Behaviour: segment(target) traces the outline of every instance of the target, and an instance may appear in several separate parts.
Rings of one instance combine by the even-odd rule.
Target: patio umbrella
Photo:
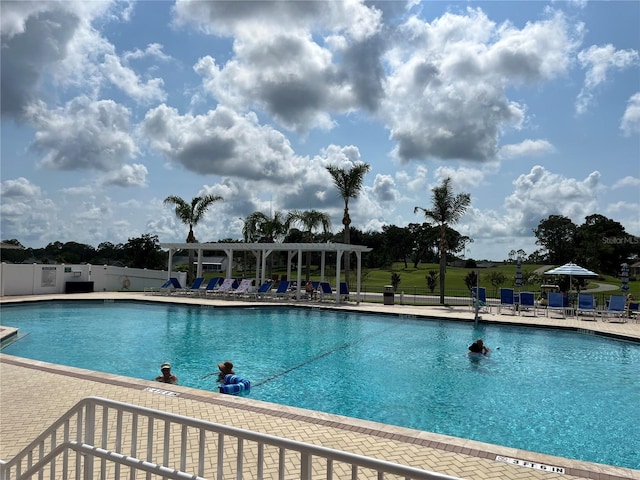
[[[623,263],[625,264],[622,264],[621,285],[621,290],[626,293],[629,289],[628,280],[629,282],[629,268],[627,263]]]
[[[571,289],[572,281],[572,276],[589,277],[594,277],[598,275],[596,273],[589,270],[574,263],[570,262],[562,266],[544,272],[544,274],[549,275],[569,275],[569,289]]]
[[[522,263],[520,258],[517,262],[516,269],[515,286],[519,288],[522,287],[523,283],[522,272]]]

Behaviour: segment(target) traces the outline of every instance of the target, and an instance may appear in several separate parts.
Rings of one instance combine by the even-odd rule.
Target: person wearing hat
[[[225,361],[224,363],[218,363],[219,372],[218,377],[218,381],[223,381],[226,375],[229,374],[235,375],[235,373],[233,369],[233,363],[229,361]]]
[[[166,362],[161,365],[161,369],[162,375],[155,378],[155,381],[172,384],[177,384],[178,380],[177,376],[171,373],[171,367],[170,363]]]

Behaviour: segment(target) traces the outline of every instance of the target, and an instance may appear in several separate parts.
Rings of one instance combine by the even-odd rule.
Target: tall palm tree
[[[350,230],[351,220],[349,214],[349,199],[353,199],[357,198],[362,188],[364,175],[370,171],[370,165],[363,162],[354,164],[349,170],[342,169],[334,165],[327,165],[326,168],[332,177],[335,185],[337,188],[340,196],[344,201],[344,213],[342,221],[344,228],[344,244],[350,244]],[[344,262],[345,280],[349,283],[349,276],[350,254],[344,256]]]
[[[196,243],[197,241],[192,228],[197,225],[212,204],[223,199],[221,196],[208,195],[201,197],[194,197],[189,204],[179,196],[171,195],[164,199],[164,205],[171,205],[175,206],[175,212],[178,219],[184,224],[189,226],[189,232],[185,243]],[[189,260],[187,284],[193,282],[193,250],[189,249]]]
[[[447,227],[458,222],[463,215],[470,204],[470,195],[465,193],[454,195],[452,190],[450,178],[446,178],[441,185],[432,189],[432,204],[430,209],[419,207],[414,207],[414,214],[419,211],[423,212],[427,220],[431,219],[438,224],[440,236],[439,245],[440,262],[439,264],[440,272],[439,276],[440,284],[440,303],[445,304],[444,296],[447,253],[449,246],[447,240]]]
[[[331,226],[330,218],[328,214],[315,210],[302,211],[294,210],[287,215],[288,224],[294,224],[298,223],[302,225],[307,238],[307,243],[312,243],[313,239],[313,231],[320,227],[322,228],[325,241],[330,230]],[[306,281],[309,282],[310,276],[311,252],[306,252]]]

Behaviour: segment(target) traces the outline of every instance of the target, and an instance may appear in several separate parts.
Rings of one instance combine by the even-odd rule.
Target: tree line
[[[427,207],[415,206],[414,213],[422,213],[427,221],[411,223],[404,227],[392,225],[383,226],[381,231],[362,231],[352,226],[349,214],[349,200],[358,197],[364,178],[370,167],[365,163],[356,163],[349,170],[330,165],[326,167],[333,179],[339,196],[344,200],[343,228],[336,234],[331,234],[331,223],[328,214],[316,210],[283,212],[277,211],[267,215],[259,211],[252,213],[245,218],[242,232],[243,240],[227,238],[209,243],[228,243],[232,242],[263,243],[284,242],[288,243],[329,242],[365,245],[373,249],[363,257],[363,267],[371,269],[388,268],[395,262],[403,262],[407,269],[410,263],[416,269],[420,263],[439,263],[439,272],[432,271],[427,279],[432,291],[439,280],[441,303],[444,303],[445,277],[449,254],[455,261],[464,256],[466,246],[472,239],[459,233],[453,227],[461,218],[470,204],[470,195],[466,193],[454,194],[449,177],[432,189],[431,204]],[[640,258],[640,238],[628,234],[620,223],[598,214],[587,216],[583,225],[576,225],[566,217],[554,214],[542,220],[533,232],[540,248],[527,257],[522,249],[509,251],[509,260],[513,261],[516,256],[522,261],[536,264],[545,263],[557,265],[573,261],[599,273],[617,274],[622,262]],[[2,249],[2,261],[18,263],[27,261],[65,263],[84,263],[118,265],[136,268],[165,269],[167,264],[167,253],[161,250],[157,235],[146,233],[139,237],[129,238],[125,244],[101,243],[97,248],[75,242],[52,242],[42,249]],[[219,196],[194,197],[190,202],[171,194],[163,204],[174,207],[177,218],[189,227],[186,243],[198,243],[193,229],[215,203],[224,200]],[[347,280],[355,258],[345,255],[344,273]],[[309,279],[310,263],[319,259],[319,254],[310,253],[306,255],[306,274]],[[193,280],[193,250],[188,250],[188,280]],[[17,239],[10,239],[3,242],[23,247]],[[466,266],[475,267],[474,260],[467,260]],[[216,252],[204,252],[208,256]]]

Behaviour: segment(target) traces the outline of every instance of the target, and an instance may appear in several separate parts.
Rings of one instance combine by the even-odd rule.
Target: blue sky
[[[449,176],[456,191],[471,193],[471,207],[456,228],[473,239],[465,253],[468,257],[501,260],[513,249],[536,250],[532,229],[551,214],[568,215],[577,225],[594,212],[621,222],[629,234],[640,235],[640,2],[362,2],[358,1],[130,2],[11,2],[0,2],[2,54],[1,85],[1,238],[17,238],[24,246],[43,247],[54,241],[75,241],[96,246],[103,242],[121,243],[145,233],[157,234],[161,242],[183,241],[187,232],[162,200],[172,194],[187,199],[206,193],[223,196],[194,231],[199,242],[241,237],[242,218],[255,211],[320,209],[331,215],[335,232],[341,227],[342,203],[325,168],[329,163],[345,168],[360,160],[372,165],[360,197],[350,203],[353,225],[363,231],[423,221],[413,207],[429,207],[431,188]]]

